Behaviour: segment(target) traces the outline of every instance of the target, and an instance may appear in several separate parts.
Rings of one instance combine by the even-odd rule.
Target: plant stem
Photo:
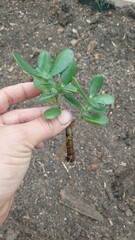
[[[66,129],[66,141],[67,155],[65,159],[65,160],[69,162],[73,162],[75,159],[74,147],[73,142],[73,133],[72,129],[74,124],[74,121],[72,121],[68,127]]]
[[[73,82],[75,86],[78,90],[81,95],[82,95],[83,99],[85,99],[86,103],[87,101],[88,103],[89,99],[85,92],[77,80],[73,77]]]

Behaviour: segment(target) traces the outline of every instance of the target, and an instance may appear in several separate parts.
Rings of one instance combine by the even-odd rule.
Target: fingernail
[[[59,122],[64,125],[67,124],[72,121],[72,116],[70,112],[66,110],[63,110],[62,112],[58,117]]]

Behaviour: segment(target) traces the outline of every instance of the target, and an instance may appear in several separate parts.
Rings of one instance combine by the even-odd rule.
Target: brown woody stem
[[[73,129],[74,121],[72,121],[68,127],[66,129],[66,141],[67,155],[65,159],[65,160],[69,162],[73,162],[75,158],[74,148],[73,141]]]

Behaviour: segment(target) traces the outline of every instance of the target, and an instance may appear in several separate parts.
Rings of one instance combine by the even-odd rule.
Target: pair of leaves
[[[70,49],[66,49],[64,50],[58,54],[54,61],[53,60],[50,54],[46,51],[45,50],[40,53],[37,60],[38,68],[36,69],[33,68],[16,53],[14,51],[13,56],[14,58],[18,64],[24,71],[33,76],[38,77],[45,77],[46,79],[50,79],[50,77],[53,77],[61,73],[67,68],[70,66],[71,70],[69,71],[75,71],[75,63],[73,63],[74,57],[73,51]]]
[[[89,96],[90,100],[91,98],[96,102],[100,104],[107,105],[113,104],[114,102],[114,97],[108,94],[105,94],[97,95],[100,91],[104,83],[104,76],[102,75],[98,75],[94,76],[90,81],[89,86]]]
[[[67,77],[70,78],[70,75],[74,74],[76,70],[77,67],[74,61],[74,55],[72,50],[70,49],[65,49],[58,54],[54,60],[48,52],[44,50],[39,54],[37,64],[38,62],[38,67],[43,73],[47,73],[48,74],[52,77],[53,77],[61,73],[63,73],[62,76],[61,75],[63,82],[66,76],[67,79]],[[68,71],[65,70],[68,68]],[[68,81],[67,85],[69,83]]]
[[[114,97],[108,94],[100,94],[102,95],[98,95],[92,98],[89,98],[88,103],[89,101],[90,106],[89,104],[88,110],[95,111],[93,110],[101,112],[106,112],[107,108],[103,105],[107,105],[114,104],[115,99],[114,98]]]
[[[49,77],[51,76],[47,75],[48,74],[44,72],[44,73],[39,70],[41,69],[36,68],[38,69],[35,69],[32,67],[25,61],[19,56],[21,55],[18,55],[18,54],[14,52],[13,55],[14,58],[20,67],[26,72],[31,75],[35,77],[44,78],[48,80],[51,78]]]
[[[89,98],[88,102],[90,103],[90,109],[91,107],[97,111],[106,111],[106,107],[105,109],[104,105],[109,105],[114,103],[114,97],[108,94],[103,94],[97,95],[100,91],[104,83],[104,79],[103,75],[98,75],[94,76],[90,81],[89,86]]]

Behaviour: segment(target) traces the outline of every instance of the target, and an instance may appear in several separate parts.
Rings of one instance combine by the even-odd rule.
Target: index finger
[[[4,113],[12,104],[18,103],[25,100],[30,98],[35,97],[41,93],[41,91],[35,88],[33,83],[31,82],[25,82],[27,83],[22,83],[7,87],[4,88],[0,90],[0,114]]]

